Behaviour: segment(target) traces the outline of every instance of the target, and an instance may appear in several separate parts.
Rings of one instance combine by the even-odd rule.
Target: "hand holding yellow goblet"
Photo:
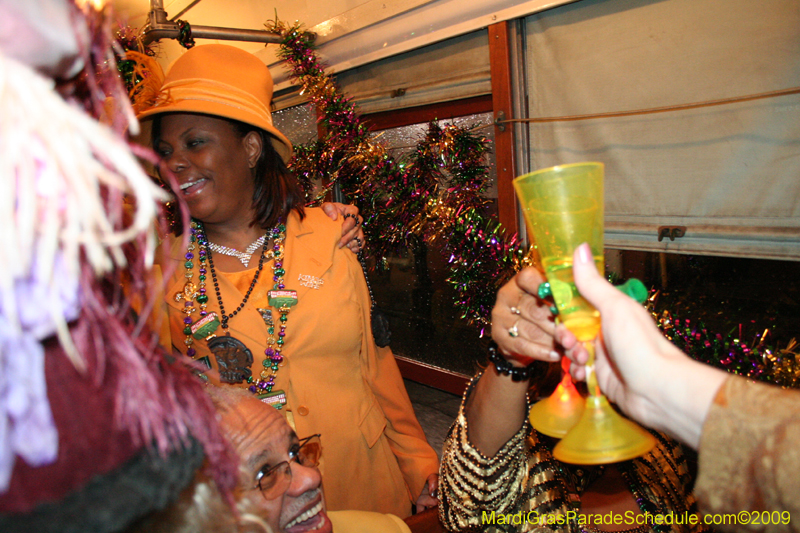
[[[585,408],[578,421],[555,447],[553,453],[556,459],[567,463],[584,464],[604,464],[631,459],[647,452],[656,444],[654,438],[636,424],[618,414],[599,390],[594,372],[594,342],[601,329],[600,313],[578,293],[574,283],[572,268],[573,252],[583,242],[589,243],[599,272],[603,273],[603,191],[604,169],[602,163],[577,163],[543,169],[515,179],[514,185],[536,246],[558,310],[558,319],[583,343],[590,355],[587,367],[587,382],[589,394],[585,404]]]

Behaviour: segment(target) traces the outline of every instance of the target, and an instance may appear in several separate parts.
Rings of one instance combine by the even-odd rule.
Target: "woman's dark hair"
[[[292,209],[296,209],[302,221],[304,217],[304,195],[296,179],[272,145],[273,136],[258,127],[234,120],[229,120],[236,132],[243,138],[252,131],[260,135],[262,143],[262,150],[254,171],[255,184],[253,198],[253,206],[256,212],[253,224],[265,229],[275,226],[280,218],[284,220]]]
[[[291,210],[296,209],[302,221],[304,217],[304,195],[297,180],[272,145],[273,136],[258,127],[242,122],[222,117],[214,116],[228,121],[238,136],[243,139],[251,131],[260,135],[262,147],[261,153],[254,169],[254,183],[253,206],[256,213],[251,225],[256,225],[263,229],[273,228],[281,219],[285,220]],[[162,115],[157,115],[153,117],[151,133],[153,150],[155,150],[160,139],[161,121]]]

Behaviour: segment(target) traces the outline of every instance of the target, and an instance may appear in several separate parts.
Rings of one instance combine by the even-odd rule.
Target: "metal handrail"
[[[192,37],[198,38],[269,43],[280,43],[282,39],[279,34],[262,30],[257,30],[191,25]],[[178,39],[180,31],[177,22],[168,20],[167,14],[163,6],[163,0],[150,0],[150,10],[148,14],[148,21],[142,32],[142,42],[146,45],[164,38]]]

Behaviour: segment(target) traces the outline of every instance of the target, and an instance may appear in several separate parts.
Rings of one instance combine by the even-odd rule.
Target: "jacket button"
[[[306,406],[302,405],[297,408],[297,413],[301,416],[306,416],[309,414],[309,410]]]

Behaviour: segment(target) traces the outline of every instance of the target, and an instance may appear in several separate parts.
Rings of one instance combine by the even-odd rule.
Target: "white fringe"
[[[79,277],[81,250],[95,272],[100,275],[116,267],[126,266],[121,245],[146,232],[148,247],[146,256],[151,264],[157,239],[154,222],[159,203],[169,198],[145,173],[125,142],[111,130],[80,110],[66,103],[53,89],[53,82],[20,63],[0,54],[0,290],[3,310],[11,323],[19,327],[18,310],[12,296],[15,280],[29,277],[34,259],[41,263],[39,271],[49,273],[48,282],[56,285],[62,276]],[[107,212],[100,194],[102,184],[113,194],[124,196],[133,216],[129,224],[120,230],[123,211]],[[63,318],[55,317],[60,340],[72,357],[76,355]],[[61,255],[66,271],[54,272],[55,254]],[[44,313],[48,302],[38,302]]]

